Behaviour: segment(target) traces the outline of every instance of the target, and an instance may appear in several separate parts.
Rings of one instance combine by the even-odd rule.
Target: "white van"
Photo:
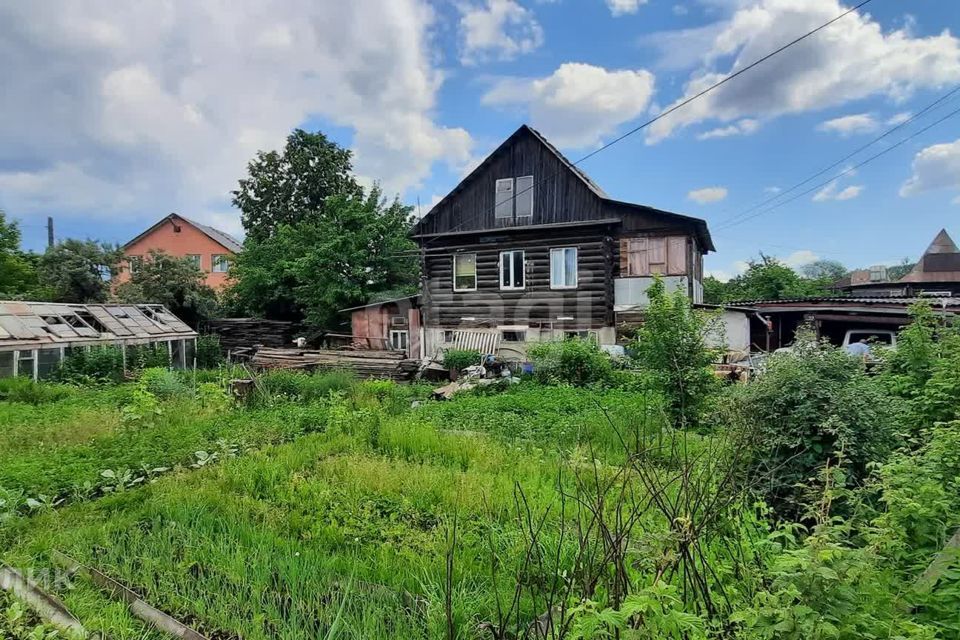
[[[858,342],[862,339],[866,339],[871,346],[878,346],[896,349],[897,333],[891,330],[861,329],[853,329],[846,332],[842,345],[845,350],[848,345]]]

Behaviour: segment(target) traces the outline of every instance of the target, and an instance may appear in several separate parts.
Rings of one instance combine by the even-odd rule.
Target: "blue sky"
[[[357,173],[426,210],[518,125],[530,122],[575,160],[690,94],[844,11],[838,0],[469,0],[455,1],[397,0],[240,2],[227,13],[213,0],[122,6],[105,1],[4,4],[0,9],[0,102],[0,207],[22,222],[26,246],[42,249],[46,215],[55,216],[58,237],[79,236],[121,243],[172,210],[237,233],[238,217],[227,197],[255,150],[278,147],[292,127],[318,128],[355,151]],[[610,195],[703,218],[710,222],[718,252],[708,257],[707,269],[728,278],[762,250],[797,266],[820,256],[854,267],[918,256],[942,226],[960,237],[960,113],[851,174],[778,208],[731,227],[723,223],[832,163],[960,84],[960,8],[942,0],[876,0],[851,16],[581,165]],[[855,163],[960,108],[960,93],[849,162]]]

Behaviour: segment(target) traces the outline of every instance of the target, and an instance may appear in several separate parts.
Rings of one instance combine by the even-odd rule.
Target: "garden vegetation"
[[[957,330],[927,307],[918,306],[897,350],[875,369],[811,338],[768,361],[754,382],[723,388],[706,375],[709,352],[698,337],[711,321],[665,294],[653,296],[651,318],[630,350],[639,361],[613,363],[589,340],[545,344],[534,351],[535,376],[497,392],[465,392],[446,402],[429,400],[430,386],[358,380],[348,372],[267,373],[243,401],[228,393],[228,381],[240,373],[223,367],[184,373],[146,366],[129,382],[87,372],[57,384],[0,386],[0,532],[1,558],[57,594],[88,629],[117,638],[160,638],[89,583],[52,574],[51,552],[58,549],[136,589],[146,600],[214,638],[355,638],[760,639],[960,638],[960,565],[956,554],[941,553],[960,524],[960,425],[955,387],[960,369]],[[0,630],[5,638],[42,638],[52,632],[7,595],[1,595]]]

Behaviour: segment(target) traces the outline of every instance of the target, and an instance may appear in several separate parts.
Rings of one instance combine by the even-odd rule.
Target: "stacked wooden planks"
[[[364,350],[320,350],[261,347],[250,361],[251,365],[260,369],[282,368],[311,370],[320,368],[333,369],[348,369],[355,372],[359,377],[391,378],[395,380],[409,380],[418,371],[419,363],[416,359],[407,359],[404,351]]]
[[[207,331],[219,336],[221,345],[225,351],[245,347],[251,347],[255,345],[262,345],[270,347],[282,347],[292,343],[297,328],[293,322],[269,320],[254,318],[220,318],[211,320],[207,324]]]

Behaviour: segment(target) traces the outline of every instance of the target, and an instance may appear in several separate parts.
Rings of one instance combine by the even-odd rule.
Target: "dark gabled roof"
[[[567,158],[539,132],[524,123],[492,152],[467,176],[463,179],[443,198],[426,213],[414,226],[415,238],[422,223],[426,219],[458,193],[487,167],[499,154],[510,146],[519,136],[529,134],[539,141],[595,195],[606,203],[625,206],[649,215],[667,218],[673,221],[691,224],[696,228],[700,244],[708,251],[716,251],[705,220],[669,212],[643,205],[616,200],[609,197],[586,173]],[[446,235],[444,232],[430,235]],[[475,233],[472,229],[469,233]]]
[[[242,251],[242,243],[228,234],[213,227],[196,222],[176,213],[171,213],[123,245],[124,249],[146,236],[165,222],[172,220],[176,218],[193,226],[232,253],[236,254]]]

